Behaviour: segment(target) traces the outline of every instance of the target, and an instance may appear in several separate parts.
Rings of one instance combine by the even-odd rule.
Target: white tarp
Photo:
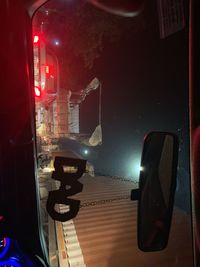
[[[101,125],[98,125],[93,133],[89,139],[89,145],[94,146],[101,145],[102,143],[102,130]]]

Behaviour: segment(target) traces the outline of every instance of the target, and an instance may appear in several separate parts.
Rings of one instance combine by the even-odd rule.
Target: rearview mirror
[[[178,156],[178,139],[175,135],[170,133],[152,132],[145,138],[141,163],[141,169],[139,183],[139,190],[132,190],[132,194],[131,196],[132,200],[139,199],[138,208],[138,247],[143,251],[158,251],[164,249],[167,245],[171,223],[173,209],[176,184],[176,179]]]

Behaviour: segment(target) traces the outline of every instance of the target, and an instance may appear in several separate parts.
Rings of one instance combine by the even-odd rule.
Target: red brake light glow
[[[34,89],[35,93],[35,97],[41,97],[41,89],[39,87],[35,86]]]
[[[33,42],[35,44],[37,44],[39,41],[39,36],[38,35],[34,35]]]

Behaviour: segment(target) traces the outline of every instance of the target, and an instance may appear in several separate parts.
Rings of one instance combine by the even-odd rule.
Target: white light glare
[[[139,169],[139,171],[144,171],[144,167],[142,166],[140,166]]]
[[[142,165],[141,167],[141,162],[139,156],[129,161],[128,166],[127,174],[132,177],[136,180],[139,180],[140,172],[143,171],[144,171],[144,167]]]
[[[61,43],[57,40],[54,42],[56,46],[59,46],[60,44]]]
[[[84,151],[85,156],[86,154],[87,156],[89,152],[86,148]]]

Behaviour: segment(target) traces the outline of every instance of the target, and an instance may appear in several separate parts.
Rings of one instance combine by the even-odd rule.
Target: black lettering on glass
[[[70,158],[60,157],[56,157],[54,162],[54,166],[55,170],[52,174],[52,179],[59,180],[61,183],[59,190],[50,191],[48,197],[46,207],[47,211],[52,218],[52,219],[63,222],[71,219],[75,217],[78,213],[80,206],[80,200],[69,199],[66,197],[74,195],[82,191],[84,185],[77,180],[82,176],[86,169],[86,160]],[[63,204],[69,206],[69,211],[62,213],[55,210],[55,204]],[[78,170],[75,173],[65,172],[63,167],[74,167]],[[69,188],[67,189],[67,185]]]

